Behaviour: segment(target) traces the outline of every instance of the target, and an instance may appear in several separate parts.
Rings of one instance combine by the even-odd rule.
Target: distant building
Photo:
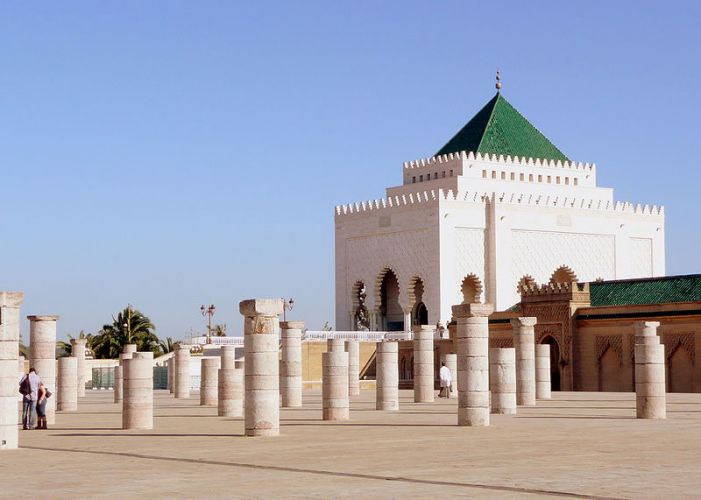
[[[520,302],[520,290],[542,283],[565,283],[652,277],[665,275],[665,224],[663,208],[614,201],[613,189],[597,186],[595,165],[571,161],[523,116],[498,92],[455,136],[432,157],[403,164],[403,185],[387,188],[385,199],[336,206],[335,214],[336,329],[341,330],[408,330],[411,324],[449,323],[452,305],[476,301],[493,303],[497,310],[505,310]]]

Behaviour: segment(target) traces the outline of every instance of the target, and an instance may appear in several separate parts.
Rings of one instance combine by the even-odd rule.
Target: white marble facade
[[[409,322],[445,323],[451,319],[451,306],[463,302],[467,295],[478,293],[482,301],[494,303],[497,311],[507,309],[519,301],[518,284],[523,280],[537,284],[573,279],[588,281],[661,276],[665,274],[664,211],[661,207],[614,202],[613,189],[596,186],[596,166],[588,164],[483,155],[464,152],[439,156],[404,164],[403,185],[386,189],[386,198],[335,207],[336,326],[337,330],[372,329],[409,329]],[[363,286],[366,294],[358,298]]]

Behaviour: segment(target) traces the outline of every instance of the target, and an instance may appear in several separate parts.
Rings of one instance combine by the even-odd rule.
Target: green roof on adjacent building
[[[636,305],[683,302],[701,301],[701,273],[692,275],[685,275],[665,277],[595,282],[590,282],[590,297],[592,306],[605,306]]]
[[[569,159],[506,100],[501,94],[497,93],[452,139],[437,152],[435,156],[464,151],[469,151],[482,153],[554,160],[569,161]]]

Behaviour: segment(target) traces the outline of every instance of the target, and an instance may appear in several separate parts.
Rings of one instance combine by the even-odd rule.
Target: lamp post
[[[132,343],[131,334],[131,323],[132,307],[129,303],[126,309],[127,311],[126,322],[122,325],[127,335],[127,344]]]
[[[291,297],[289,300],[282,299],[283,301],[283,321],[286,321],[286,311],[288,310],[292,310],[294,306],[294,301]]]
[[[206,308],[205,305],[201,305],[200,309],[202,316],[208,316],[207,339],[206,343],[211,344],[211,323],[212,317],[215,312],[215,307],[213,304]]]

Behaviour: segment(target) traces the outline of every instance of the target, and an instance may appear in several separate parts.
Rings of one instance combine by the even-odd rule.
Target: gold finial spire
[[[500,92],[501,88],[502,88],[500,72],[499,69],[497,69],[496,74],[496,82],[495,87],[497,90],[497,92]]]

